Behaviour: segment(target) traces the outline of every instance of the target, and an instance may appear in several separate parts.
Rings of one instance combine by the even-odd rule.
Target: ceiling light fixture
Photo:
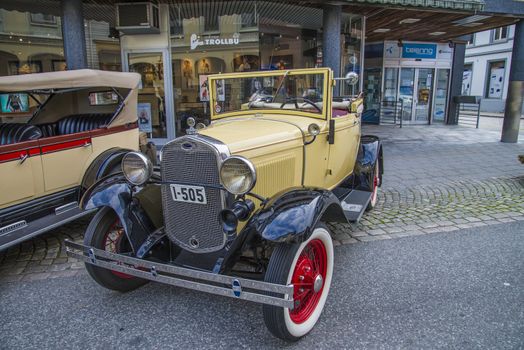
[[[405,19],[404,19],[400,21],[399,20],[399,24],[411,24],[419,22],[422,19],[412,18],[407,18]]]
[[[430,33],[429,34],[429,35],[434,36],[438,36],[446,34],[446,32],[438,31]]]
[[[392,29],[384,28],[379,28],[372,31],[375,33],[385,33],[390,31]]]

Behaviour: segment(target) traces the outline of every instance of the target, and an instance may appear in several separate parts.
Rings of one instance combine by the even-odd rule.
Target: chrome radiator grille
[[[162,195],[165,229],[168,236],[174,243],[189,251],[197,253],[203,253],[217,251],[224,247],[227,238],[218,221],[219,212],[224,208],[224,198],[221,190],[208,187],[205,188],[207,205],[174,201],[171,194],[170,185],[162,185]],[[177,183],[204,184],[219,185],[218,154],[216,148],[206,142],[193,137],[183,137],[166,145],[162,151],[162,162],[161,166],[162,180]]]

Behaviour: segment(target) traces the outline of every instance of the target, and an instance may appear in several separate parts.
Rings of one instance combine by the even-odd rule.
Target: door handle
[[[91,143],[87,141],[86,141],[84,145],[82,147],[86,148],[92,145],[91,144]]]
[[[26,160],[28,157],[29,156],[27,152],[25,154],[21,155],[20,154],[20,159],[19,164],[23,164]]]

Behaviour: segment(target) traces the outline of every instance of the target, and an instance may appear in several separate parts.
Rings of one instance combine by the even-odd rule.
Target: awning
[[[345,0],[349,3],[371,4],[380,5],[405,6],[408,7],[433,8],[467,11],[482,11],[485,5],[484,0]]]

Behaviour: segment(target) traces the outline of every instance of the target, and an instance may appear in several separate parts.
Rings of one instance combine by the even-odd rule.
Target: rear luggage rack
[[[293,309],[294,305],[293,294],[294,286],[274,284],[266,282],[212,273],[165,264],[157,263],[124,255],[109,252],[66,240],[67,255],[82,261],[96,266],[123,273],[148,280],[223,296],[246,300],[264,304],[289,308]]]

